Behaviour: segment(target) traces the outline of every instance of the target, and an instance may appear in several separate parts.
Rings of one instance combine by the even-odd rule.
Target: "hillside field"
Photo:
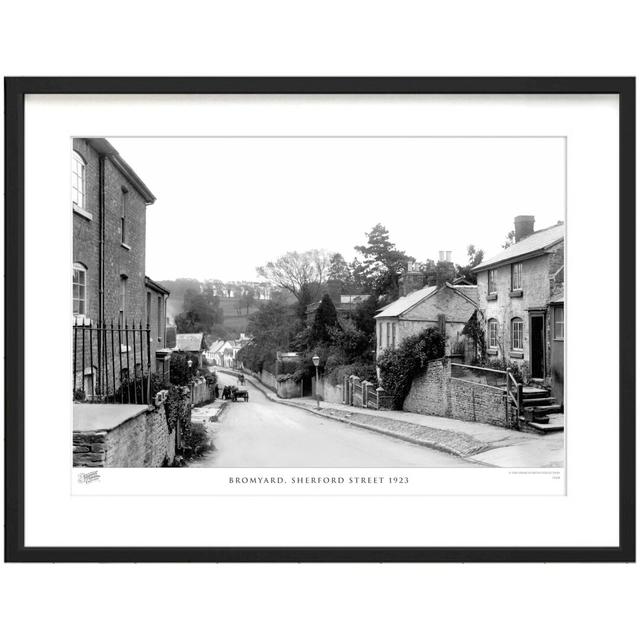
[[[254,305],[249,310],[248,314],[244,308],[239,315],[236,306],[236,300],[232,298],[221,298],[220,305],[224,313],[224,327],[229,331],[239,335],[241,333],[246,332],[248,318],[258,307]],[[167,315],[173,320],[183,309],[183,300],[170,297],[167,304]]]

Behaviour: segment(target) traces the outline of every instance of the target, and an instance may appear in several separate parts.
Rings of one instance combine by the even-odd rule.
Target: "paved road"
[[[251,401],[232,403],[224,412],[219,423],[213,423],[215,450],[189,465],[196,467],[472,467],[477,465],[450,455],[315,415],[305,410],[269,401],[259,389],[247,382]],[[237,379],[218,371],[220,385],[237,384]]]

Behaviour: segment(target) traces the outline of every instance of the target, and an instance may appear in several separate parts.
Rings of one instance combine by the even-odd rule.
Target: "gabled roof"
[[[104,138],[84,138],[99,153],[109,156],[111,160],[114,164],[131,183],[144,199],[146,204],[153,204],[157,198],[153,194],[137,174],[130,166],[120,155],[113,145]]]
[[[447,287],[464,298],[477,308],[478,302],[477,285],[453,285],[447,282],[440,287],[434,286],[427,286],[397,300],[379,310],[374,318],[397,317],[407,312],[412,308],[434,295],[439,291]]]
[[[472,271],[477,272],[485,270],[491,267],[521,259],[535,257],[542,254],[548,249],[559,242],[564,240],[565,230],[564,223],[560,223],[551,227],[536,232],[512,245],[500,253],[484,261],[479,265],[473,268]]]
[[[196,352],[201,350],[203,335],[202,333],[193,333],[191,334],[177,334],[176,339],[176,350],[183,351]]]
[[[381,309],[375,316],[375,318],[382,317],[394,317],[400,315],[427,298],[437,290],[437,286],[427,286],[402,297],[386,306]]]
[[[160,293],[167,295],[170,295],[170,291],[161,285],[157,282],[145,275],[145,286]]]
[[[207,351],[210,353],[215,353],[221,350],[222,347],[226,344],[226,340],[215,340],[210,346]]]
[[[447,281],[446,286],[467,298],[476,306],[478,306],[478,286],[469,284],[449,284]]]

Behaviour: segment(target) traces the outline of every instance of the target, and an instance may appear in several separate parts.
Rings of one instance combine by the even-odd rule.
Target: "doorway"
[[[544,338],[545,332],[545,318],[543,313],[531,314],[529,319],[530,335],[530,355],[531,377],[539,379],[544,378],[545,364],[545,342]]]

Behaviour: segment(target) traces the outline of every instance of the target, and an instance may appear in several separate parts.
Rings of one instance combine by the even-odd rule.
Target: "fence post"
[[[509,366],[506,370],[506,386],[505,409],[505,414],[506,426],[510,427],[511,422],[509,414],[510,414],[509,407],[510,409],[511,399],[510,391],[511,387],[511,369]]]
[[[368,393],[368,389],[369,383],[365,379],[362,384],[362,404],[363,408],[367,408]]]
[[[518,383],[517,390],[518,414],[519,416],[522,412],[522,407],[523,389],[523,385],[522,383]]]

